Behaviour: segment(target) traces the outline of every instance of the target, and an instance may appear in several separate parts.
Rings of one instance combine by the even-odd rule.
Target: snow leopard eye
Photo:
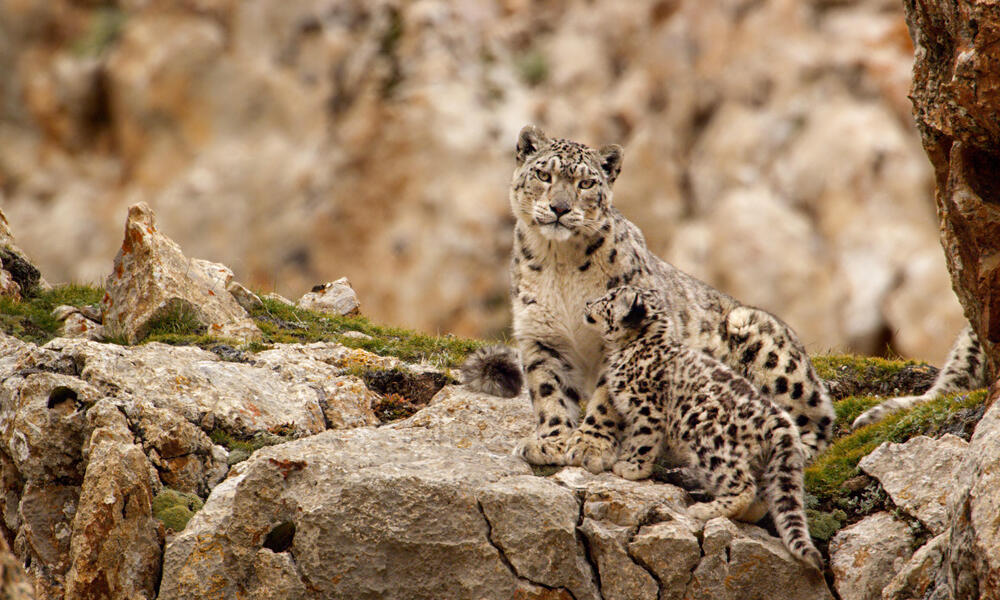
[[[535,169],[534,173],[537,178],[543,182],[547,183],[551,183],[551,175],[547,172],[540,169]]]
[[[593,179],[587,179],[581,180],[578,184],[579,189],[589,189],[593,187],[597,182]]]

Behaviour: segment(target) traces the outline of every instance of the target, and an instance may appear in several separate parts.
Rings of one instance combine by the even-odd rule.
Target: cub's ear
[[[621,169],[621,165],[623,160],[623,149],[618,145],[613,144],[601,147],[598,152],[601,162],[601,167],[605,174],[609,185],[614,183]]]
[[[639,329],[647,316],[647,309],[640,293],[635,293],[634,299],[631,304],[629,310],[622,320],[622,324],[629,329]]]
[[[535,154],[544,146],[548,144],[549,140],[542,130],[532,125],[527,125],[520,131],[516,147],[516,158],[518,165],[522,164],[531,156]]]

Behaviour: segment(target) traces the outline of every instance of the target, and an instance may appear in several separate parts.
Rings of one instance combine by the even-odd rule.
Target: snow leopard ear
[[[532,125],[527,125],[520,131],[516,147],[516,160],[519,165],[523,164],[529,157],[535,154],[545,145],[549,142],[547,137],[542,130]]]
[[[636,292],[628,312],[622,319],[622,324],[629,329],[638,329],[647,317],[647,309],[641,295]]]
[[[621,169],[621,165],[623,160],[623,150],[621,146],[614,144],[601,147],[598,152],[601,162],[601,167],[605,174],[609,185],[614,183]]]

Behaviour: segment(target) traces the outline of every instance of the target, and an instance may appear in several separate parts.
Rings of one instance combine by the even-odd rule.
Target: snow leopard
[[[510,272],[513,333],[536,420],[534,434],[520,443],[516,452],[531,464],[573,464],[599,473],[615,462],[620,418],[599,381],[606,353],[600,335],[580,319],[586,300],[596,298],[611,289],[627,284],[660,290],[669,302],[675,341],[714,357],[748,378],[794,418],[809,458],[829,445],[834,417],[831,400],[791,328],[767,313],[745,305],[655,256],[648,248],[640,230],[613,206],[613,187],[621,169],[624,152],[618,144],[595,149],[569,139],[551,139],[531,124],[521,130],[516,145],[516,165],[509,190],[509,203],[516,219]],[[487,392],[489,376],[468,368],[464,382],[471,388]],[[747,334],[756,328],[767,337],[750,340]]]
[[[664,451],[715,497],[712,501],[693,504],[688,510],[689,514],[704,521],[717,517],[739,518],[751,510],[758,495],[758,484],[784,544],[796,558],[822,571],[823,559],[808,535],[803,503],[803,473],[805,452],[792,417],[726,365],[704,353],[674,341],[672,311],[657,291],[621,286],[586,304],[584,318],[601,333],[608,355],[604,378],[612,404],[624,420],[623,453],[613,465],[613,473],[630,480],[647,478],[652,473],[654,462]]]

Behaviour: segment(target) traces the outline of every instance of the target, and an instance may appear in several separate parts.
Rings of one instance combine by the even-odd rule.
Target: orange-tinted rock
[[[1000,17],[995,1],[979,0],[922,2],[907,0],[905,4],[907,20],[916,50],[911,97],[924,146],[934,168],[937,183],[936,202],[941,225],[941,238],[955,290],[975,331],[984,345],[991,374],[995,375],[1000,364],[1000,169],[1000,121],[996,117],[1000,110]]]

